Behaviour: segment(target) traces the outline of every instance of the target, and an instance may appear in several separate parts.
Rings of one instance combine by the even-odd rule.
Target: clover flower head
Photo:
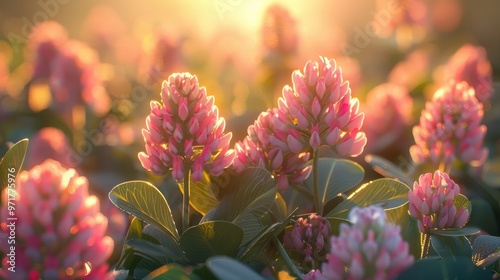
[[[394,277],[413,263],[413,257],[409,253],[409,244],[403,240],[400,233],[400,227],[386,222],[386,215],[383,209],[377,206],[370,206],[363,208],[353,208],[349,216],[353,225],[341,224],[340,232],[339,236],[332,236],[330,242],[331,248],[330,252],[327,256],[327,262],[322,263],[321,272],[315,279],[389,279]]]
[[[171,170],[174,180],[183,181],[185,168],[189,168],[191,172],[191,178],[196,182],[203,178],[203,170],[214,176],[222,174],[223,170],[232,164],[235,153],[228,147],[232,137],[232,133],[224,133],[225,121],[219,114],[218,109],[214,102],[214,96],[207,96],[205,88],[199,86],[197,77],[188,73],[176,73],[169,76],[168,80],[163,82],[161,94],[161,102],[151,101],[151,112],[146,120],[147,128],[142,131],[146,145],[146,152],[141,152],[138,156],[143,167],[154,174],[159,175]]]
[[[328,239],[330,231],[330,224],[328,220],[314,213],[305,218],[299,218],[295,223],[291,231],[287,231],[283,237],[284,243],[284,248],[295,253],[298,253],[301,259],[301,262],[309,263],[313,261],[320,262],[324,261],[329,248]]]
[[[292,151],[296,153],[303,151],[316,151],[323,145],[329,146],[342,156],[356,156],[361,154],[366,143],[365,133],[361,131],[364,114],[358,111],[359,107],[359,102],[357,98],[351,98],[351,92],[348,82],[343,80],[342,72],[333,59],[330,60],[321,56],[319,61],[308,61],[302,72],[298,70],[294,71],[292,75],[293,88],[287,85],[283,88],[282,95],[278,100],[279,109],[276,127],[286,126],[288,130],[287,143]]]
[[[493,92],[492,85],[492,67],[490,62],[487,57],[486,50],[482,47],[466,44],[456,51],[454,55],[450,59],[446,67],[446,77],[448,80],[465,81],[474,88],[476,97],[480,102],[484,103],[490,100]]]
[[[467,163],[473,166],[481,166],[485,161],[489,151],[483,146],[483,142],[486,131],[486,126],[481,124],[484,113],[482,104],[475,97],[474,90],[465,82],[458,83],[451,81],[436,92],[432,100],[427,102],[425,108],[422,112],[419,124],[413,128],[413,134],[416,144],[410,148],[410,153],[412,158],[415,163],[419,164],[428,160],[433,163],[441,163],[448,167],[455,163],[458,160],[463,163]]]
[[[398,137],[403,129],[409,125],[412,119],[412,114],[413,100],[410,96],[407,89],[398,85],[390,83],[386,83],[376,87],[369,92],[367,96],[365,113],[364,128],[368,141],[366,148],[368,150],[378,150],[394,142]]]
[[[311,154],[307,153],[295,153],[291,151],[287,144],[287,137],[286,128],[281,126],[284,130],[274,126],[274,121],[277,117],[278,109],[274,108],[260,114],[254,124],[249,126],[247,130],[248,134],[244,140],[235,144],[235,149],[236,155],[234,159],[233,166],[238,173],[250,166],[261,167],[270,171],[276,179],[279,191],[285,191],[290,184],[300,184],[308,177],[311,171],[311,166],[306,164]]]
[[[418,182],[414,182],[413,190],[409,192],[408,196],[409,202],[409,210],[411,215],[418,219],[418,224],[419,230],[423,233],[427,233],[432,229],[460,228],[466,224],[469,218],[469,213],[468,209],[462,207],[457,209],[454,203],[455,198],[459,195],[460,189],[459,185],[452,180],[447,173],[442,172],[438,170],[434,174],[428,173],[420,175]]]
[[[9,271],[1,271],[14,277],[8,279],[113,279],[112,273],[108,271],[108,266],[106,262],[113,250],[114,242],[109,236],[105,236],[108,220],[100,211],[98,197],[88,195],[88,180],[78,175],[74,169],[65,169],[57,161],[47,160],[41,164],[18,174],[16,182],[16,212],[12,213],[8,209],[7,204],[3,204],[0,214],[2,219],[0,235],[6,240],[10,233],[8,218],[16,217],[16,270],[15,275],[11,275]],[[2,194],[5,202],[12,197],[12,192],[7,187]],[[2,252],[8,255],[10,248],[6,241],[0,244]],[[4,263],[8,260],[8,256],[3,259]]]
[[[60,51],[60,47],[67,41],[67,33],[65,28],[57,22],[49,20],[39,24],[34,27],[32,32],[30,35],[28,44],[33,53],[34,66],[33,73],[33,78],[44,78],[48,79],[52,71],[51,72],[52,63]]]

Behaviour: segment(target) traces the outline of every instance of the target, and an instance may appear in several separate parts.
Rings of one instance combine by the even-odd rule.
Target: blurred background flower
[[[488,104],[492,94],[492,69],[490,62],[487,58],[486,50],[482,47],[467,44],[458,49],[450,59],[445,69],[445,80],[465,81],[475,89],[475,95],[478,100],[484,104]]]
[[[349,219],[353,224],[342,223],[340,227],[340,234],[337,236],[332,236],[330,242],[331,249],[327,256],[327,261],[322,264],[321,269],[321,273],[314,272],[313,279],[392,279],[399,273],[413,264],[414,258],[409,253],[409,244],[401,238],[400,227],[392,224],[386,221],[386,215],[383,209],[378,206],[370,206],[363,208],[354,207],[349,214]]]
[[[70,155],[75,152],[71,150],[70,144],[65,134],[61,130],[51,127],[46,127],[41,129],[31,138],[26,158],[26,164],[25,162],[26,169],[30,169],[48,159],[52,159],[59,162],[63,166],[67,168],[71,168],[75,167],[75,162],[70,161]]]
[[[422,111],[419,124],[413,128],[413,133],[416,144],[410,147],[411,157],[416,164],[421,164],[427,161],[440,166],[441,171],[449,170],[455,165],[469,164],[473,166],[481,166],[486,161],[488,154],[488,149],[484,147],[484,138],[487,128],[482,123],[484,113],[482,104],[476,99],[474,89],[469,86],[466,82],[459,82],[451,81],[436,92],[432,100],[427,102],[425,109]]]
[[[20,173],[16,182],[16,236],[16,273],[8,275],[10,279],[113,279],[107,261],[113,250],[114,242],[112,238],[105,235],[108,223],[108,219],[100,212],[99,201],[97,197],[89,195],[88,182],[85,177],[80,177],[74,169],[67,169],[61,166],[57,161],[47,160],[27,171]],[[12,216],[4,203],[1,210],[2,221],[0,234],[6,239],[10,231],[7,218]],[[5,255],[10,252],[8,242],[1,242],[1,249]],[[3,201],[7,201],[7,187],[2,193]],[[8,256],[3,259],[4,269]]]
[[[367,95],[365,103],[361,107],[365,115],[363,128],[366,134],[367,142],[365,149],[367,153],[378,153],[392,145],[398,145],[405,147],[400,141],[405,142],[404,135],[406,128],[411,124],[412,120],[413,101],[405,87],[389,83],[384,83],[372,89]],[[394,146],[390,147],[400,153]]]
[[[33,62],[34,66],[33,73],[33,79],[49,79],[52,71],[52,64],[54,60],[60,52],[60,48],[67,40],[67,31],[61,24],[55,21],[46,21],[34,27],[29,39],[29,44],[32,49]]]

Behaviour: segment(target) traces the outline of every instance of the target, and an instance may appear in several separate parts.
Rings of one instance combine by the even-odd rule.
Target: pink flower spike
[[[279,116],[287,116],[279,119],[284,120],[286,126],[298,131],[299,137],[292,141],[288,140],[292,152],[299,152],[299,141],[305,150],[313,151],[317,150],[318,145],[326,144],[335,149],[343,142],[348,141],[339,137],[344,134],[352,135],[355,141],[348,142],[341,147],[342,155],[355,156],[361,153],[365,144],[365,134],[360,131],[363,121],[363,114],[358,113],[358,102],[355,98],[351,98],[349,83],[343,81],[342,72],[335,61],[320,56],[320,61],[308,61],[304,67],[303,73],[297,70],[293,73],[292,78],[293,87],[287,86],[283,87],[282,96],[278,102]],[[353,142],[357,143],[354,147]]]
[[[348,225],[344,223],[340,225],[340,235],[331,237],[331,251],[328,255],[327,261],[322,264],[320,273],[317,279],[386,279],[388,275],[395,275],[412,265],[414,259],[409,253],[409,245],[402,239],[399,227],[387,222],[385,212],[381,207],[375,206],[371,206],[363,208],[354,207],[349,214],[349,220],[353,223]]]
[[[303,146],[303,145],[300,141],[300,140],[291,135],[288,135],[287,139],[287,143],[291,151],[295,153],[299,153],[302,152]]]
[[[317,125],[312,127],[312,132],[311,137],[309,141],[309,143],[314,152],[315,151],[319,148],[321,144],[321,140],[319,134],[318,127]]]
[[[184,166],[183,161],[181,157],[176,155],[176,156],[173,157],[172,164],[172,176],[175,180],[180,181],[182,181],[184,177]]]
[[[26,171],[20,172],[16,179],[16,211],[16,227],[16,272],[14,278],[18,279],[59,279],[69,266],[79,273],[79,267],[86,262],[90,262],[91,266],[87,273],[92,273],[93,278],[78,274],[74,278],[83,279],[112,279],[108,273],[108,267],[107,262],[113,251],[114,243],[112,239],[106,235],[108,220],[99,210],[99,200],[94,196],[89,196],[87,179],[78,175],[74,169],[66,169],[58,162],[50,159]],[[7,227],[8,207],[5,203],[0,212],[2,233]],[[1,253],[8,254],[10,250],[5,246],[0,246]],[[7,188],[2,195],[7,198]],[[4,258],[3,263],[8,262],[8,256]],[[52,223],[37,222],[50,220]],[[22,272],[29,272],[30,278]]]
[[[311,111],[312,112],[312,116],[316,119],[318,119],[319,115],[321,111],[321,107],[320,102],[319,102],[317,97],[316,97],[313,99]]]
[[[432,229],[445,229],[453,226],[458,227],[464,226],[468,219],[468,210],[464,208],[456,209],[454,205],[454,199],[458,196],[460,187],[454,181],[449,178],[448,174],[437,170],[434,174],[428,173],[424,174],[419,177],[419,181],[414,184],[413,188],[408,195],[410,206],[410,214],[418,220],[419,230],[423,233],[427,233]],[[428,206],[432,203],[432,207]]]
[[[467,222],[469,218],[469,214],[468,209],[464,209],[462,208],[460,212],[457,213],[457,217],[453,224],[454,227],[460,228],[466,225]]]
[[[465,81],[475,89],[475,95],[478,100],[483,103],[489,102],[493,93],[492,84],[492,67],[484,48],[479,46],[475,46],[467,44],[458,49],[454,55],[450,59],[446,66],[446,80]]]
[[[274,169],[278,169],[283,163],[283,152],[278,148],[273,148],[269,153],[269,157],[271,160],[271,168]]]
[[[201,157],[197,157],[194,161],[192,169],[193,169],[193,171],[191,175],[192,180],[196,182],[197,182],[203,179],[203,161],[197,159],[202,159]]]
[[[452,166],[457,162],[465,163],[475,166],[480,166],[486,161],[487,149],[483,147],[484,134],[476,132],[481,131],[486,131],[486,126],[480,124],[484,114],[482,105],[470,92],[471,88],[464,82],[457,83],[452,81],[437,91],[433,97],[432,101],[427,102],[425,109],[422,113],[419,125],[413,128],[413,133],[415,141],[415,145],[410,148],[410,153],[414,162],[420,164],[429,161],[435,164],[444,164],[446,169]]]
[[[194,181],[198,180],[203,171],[207,171],[212,175],[218,175],[222,173],[223,169],[228,167],[234,157],[234,152],[228,148],[232,137],[231,133],[224,134],[225,122],[219,115],[218,109],[214,104],[214,96],[207,96],[205,88],[199,86],[197,78],[189,73],[173,73],[162,83],[161,102],[151,101],[151,112],[147,119],[147,128],[144,134],[146,145],[146,153],[139,156],[144,167],[158,176],[168,171],[172,171],[172,176],[177,180],[182,180],[186,170],[183,169],[187,166],[192,166],[195,176]],[[198,154],[204,160],[195,166],[193,163]]]
[[[183,121],[184,121],[187,119],[189,112],[188,106],[187,99],[186,97],[182,97],[179,101],[179,110],[178,114],[180,119]]]

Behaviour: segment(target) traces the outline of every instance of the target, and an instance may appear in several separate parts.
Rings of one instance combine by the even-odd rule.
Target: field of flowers
[[[30,5],[16,4],[0,8],[0,279],[192,279],[495,279],[500,277],[500,126],[498,71],[500,67],[500,38],[494,38],[500,23],[492,14],[500,5],[486,1],[432,0],[319,1],[315,2],[258,0],[152,1],[148,4],[92,1],[42,0]]]

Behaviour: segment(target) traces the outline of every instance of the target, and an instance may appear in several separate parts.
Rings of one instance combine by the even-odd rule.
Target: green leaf
[[[154,260],[143,258],[137,265],[133,272],[134,278],[135,279],[142,279],[146,277],[150,273],[161,267],[163,264],[158,262]]]
[[[313,195],[304,187],[297,186],[291,185],[281,194],[286,202],[287,206],[287,212],[289,213],[297,209],[299,213],[304,213],[309,212],[313,204]]]
[[[472,260],[476,265],[486,267],[492,264],[500,259],[500,237],[496,236],[487,235],[478,236],[474,241],[472,245],[473,249],[472,254]]]
[[[457,256],[463,256],[471,258],[472,254],[472,249],[471,245],[469,241],[466,237],[462,236],[449,236],[431,235],[431,245],[441,258],[454,258]]]
[[[470,217],[472,209],[472,206],[467,197],[462,194],[459,194],[454,200],[453,202],[458,212],[458,209],[463,208],[468,209],[469,213],[469,217]]]
[[[399,180],[410,186],[413,184],[413,180],[411,179],[411,175],[415,170],[415,166],[409,166],[409,170],[405,171],[400,168],[391,162],[379,156],[373,154],[369,154],[365,156],[365,160],[368,164],[372,166],[373,170],[387,178],[394,178]]]
[[[409,219],[408,209],[409,205],[409,202],[406,202],[400,207],[385,210],[388,220],[392,223],[401,225]]]
[[[268,171],[260,168],[249,168],[232,178],[231,185],[227,187],[233,190],[222,197],[218,206],[210,211],[203,217],[202,221],[220,220],[232,222],[236,224],[242,228],[244,232],[243,244],[245,244],[258,234],[262,229],[259,219],[270,209],[274,202],[277,192],[274,179]]]
[[[237,225],[230,222],[222,221],[208,221],[189,228],[180,236],[180,245],[188,259],[195,264],[205,262],[209,257],[217,255],[225,255],[232,256],[236,255],[237,251],[240,246],[243,239],[243,230]]]
[[[145,239],[133,238],[134,239],[127,240],[126,244],[132,248],[138,253],[145,257],[152,258],[156,260],[161,263],[171,262],[184,261],[182,253],[174,251],[164,246],[157,244],[151,242]]]
[[[406,184],[394,179],[382,178],[383,179],[378,179],[365,184],[360,187],[345,200],[340,203],[331,211],[325,216],[329,217],[346,218],[350,210],[355,206],[364,207],[371,205],[378,205],[385,209],[392,209],[400,207],[408,202],[407,196],[410,189]]]
[[[259,279],[263,280],[264,278],[259,274],[254,271],[247,266],[240,262],[232,258],[227,257],[223,256],[215,256],[210,258],[207,262],[207,266],[213,274],[215,274],[219,280],[249,279],[253,279],[257,280]]]
[[[131,269],[137,264],[139,257],[134,255],[134,251],[130,246],[126,244],[126,241],[135,238],[142,238],[142,222],[138,219],[134,217],[131,222],[128,231],[127,235],[125,239],[125,242],[122,248],[122,253],[119,260],[117,262],[117,267],[120,268]]]
[[[191,179],[190,186],[190,194],[189,198],[191,207],[200,213],[200,214],[205,215],[209,211],[218,205],[217,193],[216,188],[211,182],[209,174],[203,171],[203,177],[201,181],[195,182]],[[183,185],[179,182],[179,188],[182,194],[183,192]]]
[[[329,201],[338,195],[351,189],[362,181],[364,177],[364,169],[357,163],[349,160],[328,158],[320,158],[318,161],[318,194],[321,198],[321,202],[324,206]],[[313,193],[313,177],[311,174],[304,183],[307,188]]]
[[[303,275],[302,274],[290,258],[289,254],[286,251],[281,243],[281,241],[274,235],[272,235],[273,241],[274,246],[278,249],[279,257],[285,264],[288,269],[291,273],[297,277],[301,277]]]
[[[463,228],[450,228],[442,230],[435,229],[431,229],[430,232],[432,235],[447,236],[468,236],[476,234],[482,231],[478,228],[472,227],[465,227]]]
[[[352,224],[349,220],[338,218],[330,217],[326,217],[330,224],[330,235],[339,235],[340,233],[340,225],[343,223],[345,223],[349,225]]]
[[[158,189],[148,182],[142,181],[128,181],[114,187],[109,194],[109,198],[116,206],[130,214],[148,223],[157,227],[163,231],[170,234],[178,240],[179,236],[168,204],[164,197]]]
[[[272,206],[270,210],[276,218],[280,221],[282,221],[286,219],[287,211],[287,206],[286,202],[283,197],[279,192],[276,192],[276,197]]]
[[[421,252],[421,247],[420,232],[418,228],[418,221],[414,218],[410,216],[408,212],[409,206],[408,202],[401,206],[401,207],[390,209],[385,210],[388,219],[391,223],[399,225],[401,229],[401,233],[404,240],[407,241],[410,247],[410,252],[416,259],[420,258]]]
[[[9,178],[15,179],[22,167],[27,150],[28,146],[28,139],[24,139],[19,141],[10,147],[2,159],[0,163],[0,192],[2,192],[4,188],[8,187],[9,182]],[[0,205],[2,204],[0,195]]]
[[[178,265],[172,264],[164,265],[151,272],[145,277],[141,280],[191,280],[200,279],[196,275],[192,274],[188,274],[184,269],[184,268]]]
[[[146,225],[143,230],[143,235],[147,236],[154,239],[155,240],[162,246],[173,252],[177,256],[183,256],[183,254],[178,241],[170,234],[166,233],[162,231],[156,227],[151,225]]]
[[[196,266],[192,269],[192,274],[194,274],[201,279],[206,280],[219,280],[208,268],[205,262]]]
[[[281,222],[275,223],[266,227],[247,244],[238,254],[238,259],[245,261],[251,261],[268,243],[273,235],[278,236],[282,232],[283,232],[291,220],[296,211],[294,211]]]
[[[410,267],[398,275],[395,279],[400,280],[418,280],[441,279],[491,279],[492,274],[488,271],[474,265],[468,257],[457,256],[456,258],[439,259],[438,257],[431,257],[419,260],[418,260]]]

